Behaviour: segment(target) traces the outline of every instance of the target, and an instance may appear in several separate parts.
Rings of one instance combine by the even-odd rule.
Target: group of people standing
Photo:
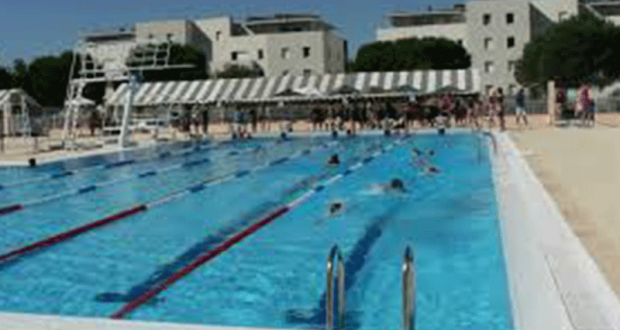
[[[414,100],[392,102],[379,99],[370,99],[353,101],[346,103],[319,105],[313,106],[310,114],[313,130],[343,130],[348,129],[354,132],[358,129],[409,129],[414,127],[417,123],[420,127],[429,126],[433,127],[437,126],[468,125],[481,128],[486,121],[491,128],[495,126],[497,120],[501,130],[505,129],[506,102],[502,88],[492,89],[488,97],[483,97],[479,95],[461,95],[457,96],[451,93],[440,95],[417,96]],[[525,108],[525,98],[524,91],[520,90],[516,97],[517,124],[523,119],[524,124],[528,125]]]

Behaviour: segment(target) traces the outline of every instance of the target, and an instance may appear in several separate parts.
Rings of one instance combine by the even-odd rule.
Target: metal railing
[[[403,259],[403,267],[402,271],[403,275],[403,286],[402,290],[403,296],[403,330],[415,330],[416,306],[416,275],[414,261],[414,254],[411,247],[407,247]]]
[[[343,259],[339,249],[337,245],[335,245],[330,252],[327,263],[327,279],[326,302],[326,329],[330,330],[334,329],[334,258],[337,258],[336,264],[337,270],[337,300],[338,304],[337,309],[337,325],[336,329],[344,329],[345,313],[346,308],[345,305],[345,269]]]

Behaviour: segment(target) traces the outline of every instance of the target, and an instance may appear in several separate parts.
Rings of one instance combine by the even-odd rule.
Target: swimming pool
[[[407,245],[416,248],[417,287],[417,329],[513,329],[488,150],[475,134],[460,133],[443,137],[422,134],[408,138],[369,136],[334,141],[326,138],[301,138],[279,143],[269,139],[234,144],[208,145],[198,150],[189,145],[166,150],[155,150],[51,165],[36,169],[0,170],[0,179],[5,188],[0,191],[0,206],[25,204],[23,210],[0,216],[0,254],[89,223],[135,206],[149,204],[149,208],[119,221],[87,231],[61,243],[45,246],[23,257],[0,264],[0,311],[76,316],[109,317],[149,289],[262,218],[310,192],[314,194],[183,278],[125,317],[130,319],[230,326],[293,328],[316,328],[324,325],[325,261],[331,246],[339,244],[346,264],[347,329],[401,328],[401,279],[402,256]],[[412,163],[412,147],[436,152],[430,161],[442,170],[438,176],[424,176]],[[370,187],[397,177],[404,181],[408,191],[404,195],[378,194]],[[326,215],[330,202],[339,201],[346,205],[343,213],[332,218]],[[334,168],[323,165],[331,154],[339,153],[342,164]],[[134,159],[135,163],[109,167],[101,165]],[[52,178],[67,171],[74,171],[70,176]],[[169,151],[170,156],[148,160]]]

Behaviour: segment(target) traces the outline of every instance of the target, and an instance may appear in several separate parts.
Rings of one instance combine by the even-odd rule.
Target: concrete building
[[[301,75],[335,73],[344,72],[347,55],[346,48],[346,41],[335,35],[333,26],[314,15],[277,15],[266,17],[251,17],[243,22],[235,22],[231,17],[220,17],[196,21],[197,25],[213,44],[212,51],[211,70],[216,73],[231,64],[237,64],[260,67],[267,76],[286,75]]]
[[[227,65],[237,64],[260,68],[265,75],[297,75],[335,73],[344,72],[347,57],[346,48],[346,41],[336,35],[332,26],[315,15],[277,15],[268,17],[251,17],[242,22],[236,22],[230,17],[217,17],[193,21],[187,20],[174,20],[137,23],[129,29],[86,34],[83,38],[84,44],[97,67],[103,70],[122,70],[131,51],[138,44],[150,41],[169,40],[182,45],[191,45],[205,53],[208,67],[213,74],[225,69]]]
[[[405,38],[442,37],[461,43],[472,56],[472,67],[479,70],[484,91],[488,91],[492,86],[501,87],[509,94],[515,92],[518,86],[514,77],[515,63],[522,55],[525,45],[537,35],[553,24],[577,14],[582,6],[577,0],[474,0],[465,5],[459,4],[450,9],[430,9],[424,12],[400,13],[389,15],[390,26],[378,29],[377,40],[392,40]]]
[[[421,12],[402,12],[390,14],[387,18],[387,26],[377,29],[377,40],[390,41],[412,37],[421,38],[428,37],[447,38],[464,45],[467,34],[467,26],[464,5],[455,5],[454,7],[430,9],[429,11]]]

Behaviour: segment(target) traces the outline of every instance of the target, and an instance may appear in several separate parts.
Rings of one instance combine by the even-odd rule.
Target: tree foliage
[[[163,81],[186,80],[193,80],[206,79],[209,77],[206,65],[206,58],[203,52],[189,45],[171,44],[169,64],[174,65],[191,65],[191,68],[180,68],[165,70],[147,70],[142,73],[142,79],[145,81]]]
[[[35,58],[30,64],[18,59],[11,70],[0,67],[0,89],[17,88],[22,88],[44,106],[63,106],[65,101],[70,72],[74,54],[70,51],[66,51],[59,56],[47,56]],[[192,68],[183,68],[160,71],[143,71],[143,79],[147,81],[184,80],[204,79],[208,78],[205,55],[200,51],[190,46],[172,45],[170,55],[170,64],[191,64]],[[84,97],[100,102],[105,92],[105,82],[88,84],[83,91]],[[74,73],[74,77],[78,76],[81,65],[79,58],[76,62],[76,69]]]
[[[394,41],[383,41],[375,42],[362,46],[358,52],[355,60],[351,65],[352,71],[392,71],[433,69],[437,70],[444,69],[461,69],[470,67],[471,63],[471,57],[463,47],[456,42],[443,38],[425,38],[419,39],[415,38],[413,39],[405,39]]]
[[[551,79],[558,79],[568,85],[576,85],[586,80],[601,86],[607,85],[620,76],[620,28],[616,27],[611,23],[603,21],[590,14],[584,13],[552,26],[527,44],[524,50],[523,56],[515,72],[515,77],[521,84],[530,84],[543,83]]]
[[[12,74],[5,68],[4,67],[0,67],[0,90],[13,88],[14,87]]]
[[[217,73],[217,78],[246,78],[259,77],[264,76],[263,70],[256,64],[254,62],[252,67],[236,64],[229,64],[225,66],[225,69]]]

